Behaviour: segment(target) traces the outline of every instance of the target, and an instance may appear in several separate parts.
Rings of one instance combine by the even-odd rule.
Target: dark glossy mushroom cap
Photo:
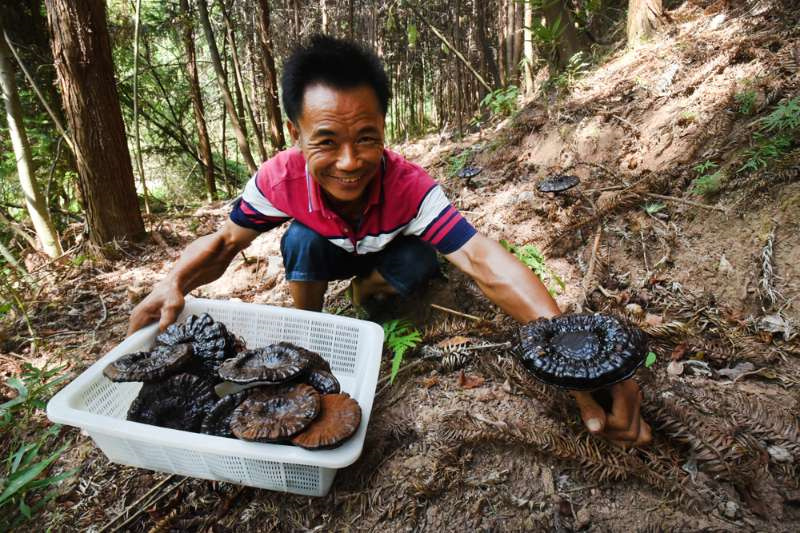
[[[115,382],[128,382],[133,381],[148,382],[159,381],[168,376],[176,373],[189,362],[193,353],[191,345],[181,344],[183,345],[158,347],[149,352],[137,352],[125,355],[106,366],[103,372],[108,379]]]
[[[309,449],[332,448],[338,446],[355,433],[361,423],[361,410],[359,404],[346,393],[340,394],[327,394],[322,396],[320,414],[306,429],[292,438],[292,443],[301,447]]]
[[[541,192],[550,193],[561,193],[574,187],[580,183],[580,179],[576,176],[572,175],[559,174],[555,174],[542,181],[537,185],[537,189]]]
[[[309,361],[308,368],[311,369],[324,370],[328,372],[331,372],[330,364],[320,355],[316,352],[307,349],[284,341],[275,345],[285,347],[299,351],[302,354],[306,356]]]
[[[456,175],[460,178],[464,179],[468,179],[476,176],[483,170],[479,167],[469,166],[465,166],[458,171]]]
[[[642,330],[610,315],[562,315],[551,319],[540,319],[519,328],[518,354],[526,368],[536,377],[546,383],[573,390],[592,390],[602,388],[631,377],[635,371],[644,361],[647,351],[647,336]]]
[[[226,361],[219,368],[219,376],[224,380],[239,383],[263,382],[270,383],[282,383],[297,376],[308,368],[309,362],[308,358],[298,349],[284,344],[274,344],[263,348],[243,352],[234,358]]]
[[[338,381],[332,373],[322,370],[310,370],[305,377],[304,381],[316,389],[321,394],[335,394],[340,392],[340,385]]]
[[[209,314],[205,313],[199,316],[190,315],[184,324],[172,324],[166,330],[156,338],[157,344],[171,346],[186,343],[192,344],[195,356],[190,363],[190,371],[207,379],[217,381],[218,379],[217,372],[220,364],[225,360],[234,356],[236,352],[236,339],[234,335],[230,334],[222,322],[215,322]]]
[[[127,419],[131,421],[144,423],[168,428],[198,432],[207,411],[215,403],[216,398],[209,383],[196,376],[184,373],[173,376],[164,381],[157,383],[145,383],[136,399],[132,403],[129,409]]]
[[[236,437],[244,440],[266,442],[275,442],[289,437],[305,429],[320,412],[320,395],[310,385],[298,384],[276,392],[268,391],[252,393],[233,413],[230,425],[230,429]]]
[[[246,390],[234,394],[230,394],[223,397],[214,404],[206,414],[201,425],[201,432],[207,434],[231,438],[235,436],[230,429],[230,423],[235,410],[250,394],[251,390]]]

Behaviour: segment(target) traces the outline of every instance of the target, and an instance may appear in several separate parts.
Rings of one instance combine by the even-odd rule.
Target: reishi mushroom
[[[164,427],[195,432],[199,430],[206,413],[215,400],[215,395],[209,383],[194,375],[183,373],[171,377],[165,381],[157,383],[145,383],[136,399],[132,403],[129,409],[127,420]]]
[[[361,423],[361,410],[359,404],[346,393],[326,394],[321,397],[320,414],[301,432],[291,438],[292,444],[308,449],[315,449],[332,448],[339,445],[355,433]]]
[[[218,371],[220,377],[224,380],[242,384],[258,382],[271,383],[282,383],[297,376],[306,370],[309,364],[309,358],[295,347],[287,344],[275,344],[262,348],[245,351],[221,364]]]
[[[236,437],[244,440],[264,442],[275,442],[290,437],[306,428],[319,413],[320,407],[320,394],[308,384],[297,384],[277,393],[270,391],[261,391],[255,392],[236,408],[231,418],[230,429]]]
[[[305,382],[312,386],[321,394],[335,394],[340,392],[340,385],[338,381],[332,373],[322,370],[310,370],[305,378]]]
[[[192,345],[195,357],[190,363],[190,371],[211,380],[218,381],[218,368],[222,362],[234,356],[236,352],[237,339],[227,329],[221,322],[216,322],[207,312],[199,316],[193,315],[189,316],[184,324],[172,324],[162,333],[156,337],[157,345],[164,345],[171,346],[188,343]]]
[[[115,361],[106,366],[102,373],[110,380],[116,382],[128,382],[133,381],[150,382],[159,381],[168,376],[175,373],[188,363],[193,353],[192,346],[187,343],[174,346],[162,346],[148,352],[137,352],[124,355]]]
[[[563,174],[554,174],[543,180],[537,185],[537,189],[541,192],[558,194],[566,191],[576,186],[580,183],[580,179],[576,176]]]
[[[250,390],[224,396],[214,404],[206,414],[202,421],[201,428],[202,433],[230,438],[234,436],[230,428],[230,424],[235,410],[249,395],[251,391]]]
[[[574,314],[560,316],[550,319],[539,319],[519,328],[518,354],[526,368],[537,378],[546,383],[569,389],[580,390],[593,390],[603,388],[630,377],[644,361],[647,351],[647,336],[642,330],[610,315],[599,315]]]

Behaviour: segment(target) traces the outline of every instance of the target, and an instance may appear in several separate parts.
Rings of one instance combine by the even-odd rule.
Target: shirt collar
[[[325,217],[330,217],[330,213],[319,185],[311,176],[306,162],[305,168],[305,172],[308,195],[308,212],[320,211]],[[368,191],[369,197],[365,209],[365,211],[372,207],[382,203],[383,184],[383,180],[386,173],[386,157],[385,153],[381,160],[381,164],[378,176],[373,180]]]

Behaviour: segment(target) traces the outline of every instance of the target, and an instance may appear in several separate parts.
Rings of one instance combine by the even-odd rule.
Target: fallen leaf
[[[441,348],[451,348],[456,346],[460,346],[471,343],[473,339],[463,336],[458,335],[451,337],[447,338],[436,343],[435,346]]]
[[[423,380],[422,385],[427,389],[431,388],[439,383],[439,378],[436,376],[432,376]]]
[[[661,316],[649,313],[647,313],[644,319],[645,323],[651,326],[657,326],[663,324],[663,319]]]
[[[482,377],[473,375],[465,375],[463,370],[459,372],[458,379],[458,385],[463,389],[471,389],[482,386],[486,380]]]
[[[687,343],[682,342],[676,346],[673,350],[671,354],[671,360],[676,361],[680,360],[684,357],[686,353],[688,348]]]
[[[667,372],[671,375],[676,376],[680,376],[684,371],[684,363],[677,361],[671,361],[667,367]]]

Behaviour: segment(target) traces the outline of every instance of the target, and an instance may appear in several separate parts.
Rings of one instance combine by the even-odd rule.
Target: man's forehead
[[[304,91],[302,104],[299,119],[316,118],[308,116],[308,112],[327,111],[333,113],[348,113],[357,112],[363,114],[375,114],[383,118],[377,95],[374,89],[368,85],[361,85],[349,88],[339,88],[324,84],[317,83],[308,86]]]

